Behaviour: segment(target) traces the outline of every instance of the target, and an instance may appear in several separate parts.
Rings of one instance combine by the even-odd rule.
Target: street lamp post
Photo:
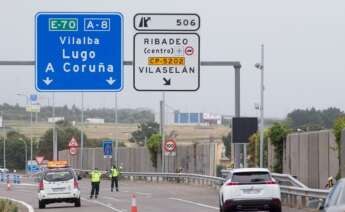
[[[262,43],[261,48],[261,63],[259,63],[255,64],[255,67],[261,71],[261,75],[260,94],[260,100],[261,98],[260,105],[260,109],[259,107],[260,113],[260,167],[263,167],[263,163],[264,149],[263,151],[264,145],[264,46]]]
[[[25,167],[25,172],[27,175],[27,167],[26,169],[27,163],[27,145],[26,141],[21,138],[18,139],[22,141],[23,141],[25,146],[25,164],[24,169]]]
[[[33,123],[32,117],[33,119],[32,112],[32,108],[30,108],[30,129],[31,127],[30,134],[30,159],[32,162],[33,156],[33,140],[32,129],[33,131],[32,126],[32,121]],[[17,96],[22,96],[26,98],[26,104],[28,107],[29,102],[29,98],[28,96],[24,94],[18,93]]]

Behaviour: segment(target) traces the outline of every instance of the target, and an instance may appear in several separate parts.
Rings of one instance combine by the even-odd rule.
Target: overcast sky
[[[322,109],[332,106],[345,110],[345,99],[343,93],[345,87],[345,1],[322,1],[314,0],[309,1],[293,0],[286,1],[268,0],[243,0],[239,1],[227,0],[218,1],[182,0],[165,1],[161,0],[92,0],[0,0],[0,60],[34,60],[34,17],[37,12],[64,12],[68,11],[83,12],[93,11],[98,12],[121,12],[124,17],[124,50],[125,60],[132,60],[132,42],[135,31],[133,27],[133,16],[137,13],[150,12],[165,13],[198,13],[201,18],[201,27],[199,31],[201,39],[201,60],[239,60],[242,64],[241,87],[241,115],[246,116],[258,115],[253,105],[260,100],[259,91],[260,73],[254,69],[254,64],[260,61],[260,44],[265,43],[265,116],[270,117],[285,117],[287,113],[296,108],[309,108],[313,106]],[[199,91],[186,93],[182,92],[167,93],[167,103],[173,108],[191,112],[210,112],[230,115],[234,113],[234,78],[232,69],[201,67],[201,86]],[[34,86],[34,67],[0,67],[0,103],[7,102],[13,104],[17,103],[25,104],[23,97],[17,97],[16,93],[36,93]],[[132,108],[145,107],[158,111],[161,92],[138,92],[133,89],[132,80],[132,68],[126,66],[124,88],[119,94],[119,106]],[[86,108],[113,107],[114,94],[108,93],[85,93]],[[73,104],[80,106],[80,93],[56,93],[56,105]],[[50,97],[49,93],[42,94]],[[41,104],[47,104],[46,100]]]

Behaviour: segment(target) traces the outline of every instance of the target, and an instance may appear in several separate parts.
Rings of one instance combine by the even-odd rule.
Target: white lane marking
[[[25,206],[28,210],[28,212],[34,212],[34,210],[32,206],[27,203],[26,202],[14,199],[13,198],[5,197],[0,196],[0,199],[7,199],[11,201],[16,202]]]
[[[201,203],[191,201],[177,198],[169,198],[170,200],[174,200],[190,204],[196,205],[202,207],[208,208],[216,210],[220,210],[218,209],[220,208],[212,206],[203,204]]]
[[[118,202],[122,200],[114,198],[112,197],[105,196],[103,197],[102,198],[110,200],[118,201]]]
[[[122,192],[127,193],[132,193],[140,195],[148,196],[152,196],[152,193],[138,192],[132,191],[134,192],[131,192],[126,190]]]
[[[89,202],[98,204],[113,210],[117,212],[124,212],[121,210],[117,209],[113,207],[112,207],[110,203],[108,204],[106,204],[96,200],[89,200],[85,198],[80,198],[83,200]]]

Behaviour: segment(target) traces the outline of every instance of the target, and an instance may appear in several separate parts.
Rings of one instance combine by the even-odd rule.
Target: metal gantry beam
[[[238,61],[201,61],[200,64],[202,66],[226,67],[233,67],[235,72],[235,117],[240,117],[240,77],[241,63]],[[34,60],[20,61],[10,60],[6,60],[8,61],[0,61],[0,66],[32,66],[36,65]],[[235,152],[234,150],[235,158],[235,165],[238,169],[240,166],[241,161],[240,156],[241,148],[241,144],[234,144],[234,146]],[[123,62],[124,66],[131,66],[133,65],[133,61],[125,61]],[[246,152],[244,152],[244,165],[246,164],[245,160]],[[244,151],[246,151],[246,144],[244,144]]]

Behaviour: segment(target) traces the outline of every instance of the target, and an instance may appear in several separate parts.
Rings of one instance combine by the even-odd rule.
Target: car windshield
[[[241,172],[239,173],[234,173],[231,181],[234,182],[236,182],[242,184],[250,184],[263,183],[266,181],[272,180],[271,179],[270,174],[267,172]]]
[[[61,181],[65,181],[73,179],[73,175],[72,171],[68,170],[63,170],[59,171],[50,171],[45,174],[44,179],[45,180],[51,182]]]

